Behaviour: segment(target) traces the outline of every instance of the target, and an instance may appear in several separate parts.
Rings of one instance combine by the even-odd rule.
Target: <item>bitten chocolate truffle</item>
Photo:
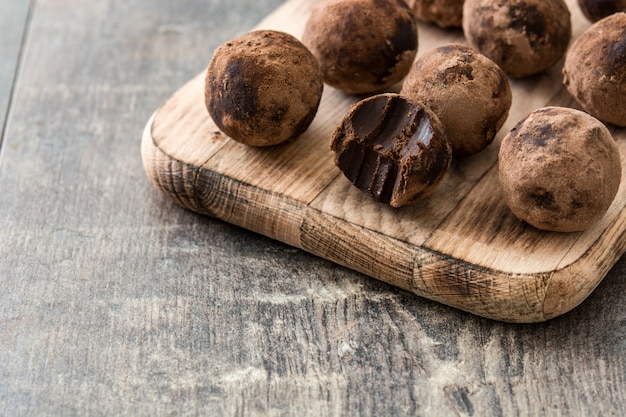
[[[505,202],[518,218],[542,230],[565,232],[581,231],[589,227],[603,217],[614,199],[620,184],[622,171],[619,152],[614,140],[604,124],[586,113],[575,109],[556,107],[545,107],[532,112],[528,117],[519,122],[503,140],[499,151],[499,178]]]
[[[305,27],[302,40],[317,58],[321,66],[325,83],[348,93],[361,94],[379,92],[401,81],[408,71],[417,53],[418,37],[416,17],[403,0],[327,0],[314,6]]]
[[[460,28],[462,25],[462,16],[464,0],[410,0],[406,2],[413,10],[418,19],[422,21],[435,24],[442,28]]]
[[[512,100],[511,90],[505,73],[492,61],[472,48],[455,43],[430,50],[422,55],[414,64],[403,84],[401,94],[410,97],[423,104],[435,113],[443,125],[448,139],[451,143],[453,155],[469,155],[479,152],[491,143],[507,118]]]
[[[335,163],[348,179],[358,188],[377,201],[396,207],[403,206],[430,195],[443,178],[451,163],[451,149],[441,124],[434,113],[414,100],[395,94],[381,94],[363,100],[353,105],[332,137],[331,148],[335,153]]]
[[[626,0],[578,0],[578,3],[583,13],[590,21],[595,22],[614,13],[622,12],[626,12]]]
[[[208,111],[219,129],[236,141],[253,146],[267,146],[274,145],[294,139],[304,132],[311,123],[317,111],[323,90],[322,74],[318,62],[308,49],[296,38],[286,33],[268,30],[260,30],[251,32],[224,44],[217,49],[207,69],[205,87],[205,103]]]
[[[595,23],[590,27],[573,42],[566,56],[563,71],[564,77],[563,82],[572,96],[576,98],[583,109],[602,121],[626,128],[626,13],[616,13]]]
[[[570,12],[564,0],[465,0],[463,12],[463,30],[469,44],[498,64],[511,77],[525,77],[542,72],[552,67],[564,56],[571,37],[571,27]]]

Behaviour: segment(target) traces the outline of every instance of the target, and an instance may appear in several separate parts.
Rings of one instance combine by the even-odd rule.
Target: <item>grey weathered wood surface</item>
[[[23,37],[26,31],[29,6],[28,1],[16,1],[2,0],[0,3],[0,28],[2,28],[2,35],[0,41],[0,132],[3,130],[14,80],[17,70],[16,66],[19,59]]]
[[[585,302],[568,314],[541,324],[513,325],[486,320],[421,298],[242,229],[180,209],[154,189],[143,173],[139,145],[145,120],[162,101],[205,66],[213,49],[226,39],[246,31],[282,2],[278,0],[247,1],[151,0],[80,2],[64,0],[0,1],[0,10],[16,7],[14,16],[0,15],[10,29],[0,34],[0,56],[16,63],[0,67],[0,78],[12,80],[0,98],[10,104],[0,152],[0,415],[419,415],[423,416],[626,415],[626,262],[622,258]]]

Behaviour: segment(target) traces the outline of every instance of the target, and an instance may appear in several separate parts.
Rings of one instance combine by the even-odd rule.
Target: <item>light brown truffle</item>
[[[303,43],[309,48],[319,61],[327,84],[349,93],[361,94],[379,92],[401,81],[408,71],[417,53],[418,41],[416,18],[404,1],[390,0],[327,0],[314,6],[307,21],[302,38]]]
[[[583,13],[590,21],[595,22],[614,13],[622,12],[626,12],[626,0],[578,0],[578,3]]]
[[[331,148],[335,153],[335,163],[348,179],[359,189],[375,200],[397,208],[424,198],[431,194],[442,179],[449,168],[451,161],[451,149],[442,126],[435,114],[421,104],[409,98],[396,94],[387,93],[374,96],[363,100],[353,105],[333,134]]]
[[[471,46],[494,61],[511,77],[525,77],[545,71],[555,65],[564,55],[571,37],[571,25],[569,9],[563,0],[465,0],[463,12],[463,28],[465,36]]]
[[[261,30],[251,32],[231,41],[227,42],[217,49],[207,69],[205,87],[205,103],[209,113],[218,127],[226,134],[236,141],[253,146],[270,146],[294,139],[304,132],[311,123],[317,111],[323,90],[323,81],[320,67],[316,59],[300,41],[287,33],[268,30]]]
[[[462,25],[462,16],[464,0],[414,0],[406,2],[413,10],[418,19],[422,21],[435,24],[442,28],[460,28]]]
[[[603,217],[615,197],[621,181],[621,167],[619,151],[615,142],[605,125],[585,112],[569,108],[547,107],[535,111],[522,121],[503,139],[499,153],[499,178],[505,202],[518,218],[542,230],[565,232],[580,231],[589,227]]]
[[[479,152],[491,143],[507,118],[512,100],[512,96],[508,80],[503,71],[492,61],[472,48],[456,44],[452,44],[432,49],[422,55],[415,63],[404,81],[401,93],[423,103],[435,113],[443,124],[454,155],[469,155]]]
[[[583,109],[602,121],[626,128],[626,13],[616,13],[595,23],[573,42],[566,56],[563,71],[564,77],[563,82],[572,96],[576,98]]]

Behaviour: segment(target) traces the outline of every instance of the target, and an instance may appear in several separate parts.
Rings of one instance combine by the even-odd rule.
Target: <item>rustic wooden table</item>
[[[189,212],[171,203],[150,184],[143,170],[139,148],[142,130],[151,113],[174,91],[204,68],[218,44],[246,31],[281,4],[282,0],[216,0],[71,2],[62,0],[0,0],[0,115],[2,131],[0,173],[0,415],[240,415],[323,416],[330,415],[509,416],[542,415],[602,416],[626,414],[626,259],[621,259],[587,300],[571,312],[544,323],[515,325],[484,319],[418,297],[296,249],[223,222]]]

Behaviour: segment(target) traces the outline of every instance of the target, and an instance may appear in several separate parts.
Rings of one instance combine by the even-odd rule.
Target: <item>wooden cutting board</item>
[[[334,165],[329,145],[331,134],[349,107],[359,99],[326,86],[317,117],[305,134],[292,143],[262,149],[244,146],[227,138],[213,123],[204,106],[204,70],[188,82],[158,109],[148,121],[142,140],[142,156],[147,175],[157,188],[183,207],[212,216],[273,238],[425,297],[484,317],[513,322],[534,322],[547,320],[571,310],[590,294],[626,249],[626,184],[625,180],[606,216],[592,228],[580,233],[557,233],[540,231],[517,220],[503,203],[497,177],[497,152],[502,136],[532,110],[547,105],[577,106],[562,86],[561,64],[550,72],[523,80],[511,80],[513,103],[508,120],[492,145],[477,155],[456,159],[442,184],[428,199],[400,209],[395,209],[371,200],[350,184]],[[254,28],[283,30],[299,38],[314,0],[290,0]],[[422,23],[419,28],[419,55],[434,47],[453,42],[464,43],[462,32],[444,30]],[[573,0],[569,0],[575,37],[590,25]],[[626,155],[626,129],[613,129],[624,163]]]

